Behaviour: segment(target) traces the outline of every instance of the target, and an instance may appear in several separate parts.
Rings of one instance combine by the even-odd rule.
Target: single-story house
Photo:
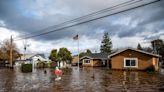
[[[74,66],[75,64],[75,67],[78,63],[78,55],[74,55],[73,57],[72,55],[72,60],[71,64]]]
[[[159,68],[158,61],[160,56],[155,54],[149,53],[141,50],[129,48],[121,50],[109,55],[108,57],[111,61],[111,68],[114,69],[121,69],[119,70],[129,69],[144,70],[152,66],[156,69],[154,70],[158,70]]]
[[[45,58],[44,54],[25,54],[23,55],[17,59],[15,64],[18,65],[20,65],[22,63],[29,63],[33,64],[34,67],[37,67],[38,63],[44,62],[47,63],[48,61],[49,60]]]
[[[96,66],[107,66],[108,58],[108,54],[104,53],[90,53],[92,54],[88,54],[80,58],[80,62],[82,63],[82,66],[93,66],[91,67]]]

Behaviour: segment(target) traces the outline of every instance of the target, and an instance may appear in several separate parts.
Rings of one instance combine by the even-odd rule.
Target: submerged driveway
[[[159,92],[163,92],[164,88],[164,75],[158,74],[149,74],[145,72],[141,72],[133,71],[130,72],[126,71],[115,71],[109,70],[105,68],[80,68],[79,71],[76,67],[73,67],[73,68],[63,72],[62,80],[59,81],[55,81],[54,78],[55,78],[53,74],[51,69],[46,69],[47,73],[45,75],[44,70],[45,69],[38,69],[31,73],[21,73],[19,69],[15,68],[14,70],[6,69],[0,69],[0,92],[123,92],[121,91],[128,92],[155,92],[155,91]]]

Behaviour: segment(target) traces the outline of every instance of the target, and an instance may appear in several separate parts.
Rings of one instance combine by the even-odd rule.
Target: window
[[[137,58],[124,58],[124,67],[138,67],[138,62]]]
[[[85,59],[84,58],[83,63],[87,64],[90,64],[90,60],[88,59]]]

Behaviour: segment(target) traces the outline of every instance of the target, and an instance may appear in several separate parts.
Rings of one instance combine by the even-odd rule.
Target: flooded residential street
[[[63,72],[62,80],[58,81],[54,80],[55,76],[52,74],[52,70],[50,69],[46,69],[47,73],[45,75],[44,70],[45,69],[38,69],[31,73],[21,73],[19,69],[17,69],[17,68],[13,70],[9,69],[0,69],[0,92],[163,92],[164,88],[164,75],[160,74],[155,74],[143,72],[131,71],[132,72],[124,71],[117,71],[109,70],[105,68],[80,68],[80,70],[79,71],[76,67],[73,67],[73,68]]]

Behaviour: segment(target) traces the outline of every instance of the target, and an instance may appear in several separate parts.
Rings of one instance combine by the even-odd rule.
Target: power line
[[[95,18],[88,20],[77,23],[67,26],[61,28],[46,32],[35,35],[25,37],[21,39],[17,39],[20,40],[27,39],[39,36],[43,35],[57,31],[71,27],[75,26],[89,22],[100,19],[110,16],[124,12],[135,9],[141,7],[149,5],[160,1],[162,0],[157,0],[144,4],[137,6],[124,10],[120,11],[110,14],[105,15],[97,18]],[[143,0],[138,0],[141,1]],[[86,16],[87,16],[87,15],[86,14]],[[72,21],[72,20],[71,19],[71,21]],[[64,21],[64,23],[65,23],[65,22]],[[63,23],[62,22],[62,24],[63,24]],[[58,26],[58,25],[57,24],[57,26]]]
[[[142,0],[136,0],[138,1],[134,0],[133,0],[129,1],[128,1],[115,6],[104,9],[97,12],[95,12],[91,14],[80,17],[73,20],[67,21],[58,25],[55,25],[51,27],[56,27],[57,28],[63,25],[67,25],[75,22],[83,18],[84,19],[86,17],[88,17],[92,15],[101,13],[109,11],[116,9],[117,9],[117,7],[119,8],[129,5],[139,2],[144,1]],[[45,31],[41,31],[43,32],[45,33],[41,33],[38,35],[26,36],[23,38],[21,39],[27,39],[33,37],[42,35],[56,31],[58,31],[58,29],[54,29],[56,30],[49,31],[45,32],[47,31],[44,32]],[[72,27],[72,25],[74,25],[73,23],[71,26],[69,25],[68,27]],[[119,6],[121,5],[123,5],[125,6],[118,7]],[[84,22],[85,21],[81,22],[80,23],[80,24]],[[133,2],[131,1],[135,1],[136,2]],[[130,2],[132,2],[132,3],[128,3]],[[91,19],[90,19],[88,20],[93,20]],[[124,5],[125,3],[126,5]],[[86,21],[88,21],[87,19]],[[49,28],[51,28],[50,26]],[[46,29],[48,30],[48,28]],[[59,29],[61,29],[60,27]],[[39,32],[41,32],[40,30]]]
[[[131,1],[127,1],[123,3],[110,7],[96,12],[94,12],[90,14],[82,16],[78,18],[76,18],[72,20],[67,21],[60,24],[51,26],[47,28],[43,29],[39,31],[30,33],[31,35],[33,33],[44,32],[44,30],[47,30],[51,28],[63,26],[61,25],[67,25],[69,23],[75,22],[82,19],[92,16],[105,12],[110,11],[108,10],[113,10],[119,6],[122,5],[129,3],[132,4],[130,2],[136,3],[136,2],[137,1],[136,0],[129,0]],[[143,1],[141,0],[137,0],[138,3],[138,1]],[[26,36],[27,34],[26,35],[22,35],[22,36]],[[135,1],[135,2],[132,2],[134,1]]]

